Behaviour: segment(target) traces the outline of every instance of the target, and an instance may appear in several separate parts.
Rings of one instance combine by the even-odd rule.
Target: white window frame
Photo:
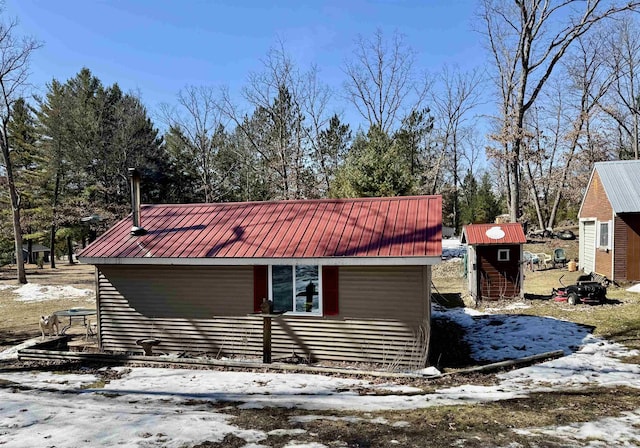
[[[596,248],[610,250],[612,245],[612,229],[613,231],[612,221],[596,221]],[[601,230],[603,225],[606,225],[607,231],[607,240],[606,245],[601,244],[602,231]]]
[[[510,249],[498,249],[497,256],[497,260],[501,262],[505,262],[510,261]]]
[[[291,267],[293,271],[292,276],[294,297],[292,295],[293,311],[286,311],[285,315],[304,316],[322,316],[323,314],[322,276],[322,265],[310,264],[307,266],[317,266],[318,270],[318,283],[317,287],[318,293],[318,311],[305,312],[295,311],[295,298],[296,290],[295,286],[296,282],[296,272],[295,268],[302,265],[279,264],[278,266],[287,266]],[[269,300],[273,302],[273,280],[272,269],[273,265],[268,265],[268,288]]]

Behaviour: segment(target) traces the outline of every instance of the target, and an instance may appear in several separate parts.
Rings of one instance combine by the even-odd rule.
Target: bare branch
[[[344,85],[346,97],[370,126],[377,126],[388,134],[397,125],[403,112],[419,109],[430,86],[428,78],[419,78],[414,71],[415,52],[405,44],[404,37],[396,32],[388,43],[381,30],[377,30],[371,39],[365,39],[361,36],[356,40],[352,60],[346,62],[343,69],[348,79]]]

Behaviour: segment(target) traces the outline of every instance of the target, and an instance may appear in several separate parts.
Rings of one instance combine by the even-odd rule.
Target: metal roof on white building
[[[626,160],[623,161],[598,162],[594,164],[595,171],[597,171],[603,185],[604,189],[613,209],[616,214],[640,212],[640,160]]]

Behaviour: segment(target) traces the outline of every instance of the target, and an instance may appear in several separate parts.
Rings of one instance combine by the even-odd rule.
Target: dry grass
[[[0,320],[0,348],[39,335],[38,321],[41,315],[51,314],[55,311],[75,307],[95,307],[95,302],[91,303],[84,298],[71,298],[33,302],[23,302],[15,300],[15,295],[8,289],[0,289],[0,308],[4,317]],[[29,283],[60,286],[69,285],[81,289],[95,289],[95,279],[93,266],[83,265],[78,264],[74,265],[61,264],[55,269],[46,268],[38,269],[30,265],[27,269],[27,279]],[[5,266],[0,269],[0,285],[17,285],[15,270],[15,266]]]
[[[565,441],[548,436],[517,435],[512,429],[561,425],[594,420],[606,416],[617,416],[626,411],[632,411],[640,407],[640,398],[635,390],[622,387],[615,389],[591,389],[552,393],[538,393],[524,398],[467,406],[446,406],[399,412],[355,413],[342,413],[314,411],[313,415],[327,417],[304,423],[294,422],[295,417],[310,413],[293,409],[247,410],[224,410],[234,414],[233,424],[246,428],[258,429],[266,432],[277,429],[303,429],[314,436],[311,441],[323,443],[329,446],[356,447],[379,447],[400,446],[404,447],[449,446],[481,447],[492,446],[553,447],[567,446]],[[303,444],[308,436],[304,434],[293,436],[270,436],[266,442],[271,446],[282,446],[294,440]],[[236,446],[234,440],[227,439],[220,443],[208,443],[197,446],[215,447],[246,446],[241,443]]]

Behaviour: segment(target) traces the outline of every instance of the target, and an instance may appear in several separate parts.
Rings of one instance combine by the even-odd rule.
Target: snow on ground
[[[33,347],[38,344],[42,340],[39,338],[33,338],[22,343],[11,347],[1,352],[0,353],[0,361],[15,360],[18,356],[18,352],[23,349]]]
[[[456,238],[451,238],[447,239],[442,239],[442,247],[445,248],[459,248],[464,247],[460,239]]]
[[[627,289],[627,291],[631,292],[635,292],[640,293],[640,283],[638,283]]]
[[[72,286],[46,286],[33,283],[29,283],[14,289],[13,293],[17,295],[16,301],[31,302],[37,302],[62,299],[86,298],[88,300],[93,300],[95,296],[94,291],[89,289],[79,289]]]
[[[532,308],[530,307],[532,306],[522,302],[516,302],[500,307],[494,307],[486,308],[483,310],[487,313],[493,313],[491,314],[501,311],[505,311],[525,309]]]
[[[637,446],[640,441],[639,433],[637,426],[640,421],[640,409],[633,412],[626,412],[620,417],[605,418],[595,422],[575,423],[570,425],[541,428],[531,428],[523,430],[518,429],[516,432],[523,435],[548,435],[568,439],[574,439],[585,442],[589,439],[596,439],[583,446],[595,447],[599,447],[622,446],[633,447]]]
[[[479,361],[490,361],[495,362],[507,359],[514,359],[562,349],[566,355],[576,350],[590,333],[588,328],[574,323],[547,317],[501,314],[484,314],[472,309],[466,308],[444,309],[436,305],[432,314],[432,318],[449,319],[465,327],[467,333],[466,340],[470,343],[472,357]]]
[[[456,238],[452,238],[450,239],[442,239],[442,259],[447,260],[461,258],[466,254],[467,250],[467,244],[462,244],[460,240]]]
[[[418,389],[391,383],[379,384],[357,379],[329,377],[323,375],[167,369],[163,368],[118,368],[122,376],[101,387],[92,373],[58,374],[37,371],[12,373],[0,371],[0,445],[7,447],[43,446],[70,447],[84,446],[165,447],[191,446],[206,441],[216,442],[231,434],[244,440],[247,448],[269,447],[277,437],[287,435],[300,441],[287,443],[288,448],[317,448],[325,446],[313,441],[313,434],[300,429],[294,433],[288,428],[267,432],[239,427],[225,411],[224,403],[239,409],[258,409],[278,407],[302,409],[309,412],[288,422],[293,425],[320,419],[330,422],[332,418],[376,424],[401,427],[404,422],[392,422],[379,417],[315,415],[313,411],[326,410],[366,412],[413,409],[435,406],[485,402],[525,396],[533,392],[578,389],[586,386],[610,386],[623,385],[640,389],[640,366],[621,362],[620,358],[634,353],[623,346],[593,337],[584,326],[549,318],[506,315],[484,315],[472,310],[450,310],[434,309],[434,316],[453,320],[467,328],[473,355],[476,359],[496,361],[559,349],[566,351],[565,357],[498,375],[496,386],[465,385],[440,389],[432,393],[416,394]],[[568,445],[590,442],[591,446],[640,445],[640,409],[617,418],[567,426],[518,430],[524,433],[543,435],[548,433],[565,438]],[[224,407],[211,408],[216,402]]]

